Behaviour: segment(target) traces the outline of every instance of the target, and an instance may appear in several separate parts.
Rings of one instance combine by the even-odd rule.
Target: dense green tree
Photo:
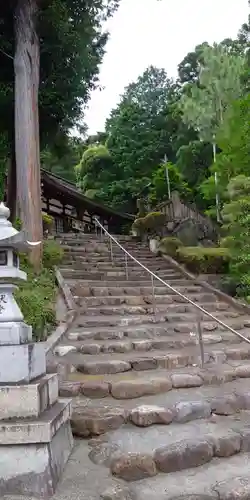
[[[7,133],[9,151],[14,151],[13,144],[13,102],[16,107],[16,145],[15,150],[17,161],[18,185],[18,195],[20,207],[23,213],[24,223],[33,232],[33,228],[41,225],[32,221],[35,212],[40,213],[38,203],[35,211],[27,205],[29,199],[39,199],[39,146],[37,105],[38,101],[38,87],[40,83],[39,96],[40,132],[42,148],[46,150],[54,142],[54,138],[58,131],[65,132],[74,125],[78,125],[83,116],[83,110],[91,91],[97,84],[97,76],[108,34],[102,32],[102,22],[110,16],[118,4],[119,0],[50,0],[39,2],[35,0],[11,0],[0,5],[0,61],[1,65],[0,86],[0,105],[4,104],[1,108],[0,132]],[[15,161],[12,161],[10,187],[15,186]],[[28,165],[32,172],[27,178],[35,180],[34,185],[28,187],[26,177]],[[10,199],[15,200],[17,195],[12,188]],[[15,101],[13,95],[14,85],[13,58],[15,73]],[[28,188],[32,196],[24,195]],[[33,113],[29,110],[32,102]],[[32,191],[36,185],[36,195]],[[38,80],[40,65],[40,82]],[[7,97],[1,100],[1,96]]]
[[[170,193],[174,191],[178,191],[182,198],[188,198],[191,193],[186,182],[184,181],[183,177],[180,172],[176,166],[169,162],[168,163],[164,163],[160,166],[153,172],[151,185],[149,195],[150,202],[155,205],[161,201],[168,200],[168,190],[166,176],[166,168],[168,169],[168,173],[170,189]]]
[[[199,140],[192,141],[188,144],[180,147],[177,156],[176,166],[191,190],[192,191],[193,199],[199,208],[202,209],[207,208],[207,204],[200,191],[200,186],[211,174],[210,169],[213,159],[212,149],[210,144]]]
[[[113,175],[112,171],[113,163],[112,157],[110,153],[106,147],[102,145],[92,145],[87,148],[84,152],[79,164],[76,167],[77,183],[84,193],[88,190],[96,190],[101,189],[105,185],[112,181]]]
[[[182,123],[181,113],[176,104],[179,97],[180,87],[168,78],[164,70],[153,67],[149,67],[138,79],[126,88],[119,104],[112,112],[106,124],[107,140],[107,146],[111,154],[115,168],[115,184],[108,190],[110,203],[128,211],[136,211],[136,199],[151,181],[153,173],[158,169],[158,165],[162,163],[165,155],[170,162],[174,163],[179,146],[189,142],[189,140],[198,137],[195,133]]]

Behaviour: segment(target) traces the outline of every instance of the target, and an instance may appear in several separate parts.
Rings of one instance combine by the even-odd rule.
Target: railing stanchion
[[[198,340],[200,349],[201,361],[201,367],[204,368],[205,361],[204,348],[202,332],[201,319],[201,315],[199,311],[197,314],[197,328]]]
[[[155,291],[154,281],[154,277],[155,276],[151,275],[151,279],[152,291],[152,301],[154,312],[155,317],[156,315],[156,306]]]
[[[112,266],[114,262],[113,253],[113,243],[111,237],[110,239],[110,256],[112,264]]]
[[[128,271],[128,259],[127,254],[128,253],[124,252],[125,258],[125,266],[126,278],[127,282],[129,278]]]

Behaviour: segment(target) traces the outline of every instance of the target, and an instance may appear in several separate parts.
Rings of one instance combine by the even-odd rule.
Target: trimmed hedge
[[[230,258],[230,251],[226,248],[208,247],[179,247],[177,251],[177,257],[178,261],[182,263],[192,272],[196,274],[223,274],[227,272]]]
[[[168,255],[175,258],[177,257],[177,252],[179,248],[183,246],[182,242],[177,238],[175,237],[166,237],[162,239],[160,243],[160,251],[164,254]]]

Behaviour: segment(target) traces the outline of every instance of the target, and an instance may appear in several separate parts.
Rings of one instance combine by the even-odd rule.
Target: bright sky
[[[108,20],[107,27],[110,33],[110,38],[106,47],[106,52],[100,72],[100,83],[104,90],[97,90],[93,92],[86,115],[86,120],[91,134],[104,129],[105,122],[111,111],[117,104],[125,86],[136,79],[149,65],[166,68],[169,77],[175,77],[177,72],[177,66],[188,52],[192,51],[196,45],[205,41],[211,43],[220,41],[225,38],[235,37],[242,24],[247,21],[249,11],[248,0],[121,0],[121,6],[112,19]]]

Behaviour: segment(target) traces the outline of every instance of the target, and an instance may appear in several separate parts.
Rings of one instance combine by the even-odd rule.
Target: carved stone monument
[[[32,343],[32,328],[24,323],[22,314],[13,295],[16,286],[11,283],[19,279],[26,279],[26,274],[19,269],[19,263],[18,252],[27,250],[37,243],[28,242],[24,233],[16,231],[8,220],[10,213],[8,208],[0,202],[0,497],[5,494],[33,495],[41,498],[45,498],[54,494],[56,485],[72,450],[73,442],[70,424],[71,406],[71,400],[58,399],[58,378],[57,374],[46,375],[46,364],[44,343]]]

